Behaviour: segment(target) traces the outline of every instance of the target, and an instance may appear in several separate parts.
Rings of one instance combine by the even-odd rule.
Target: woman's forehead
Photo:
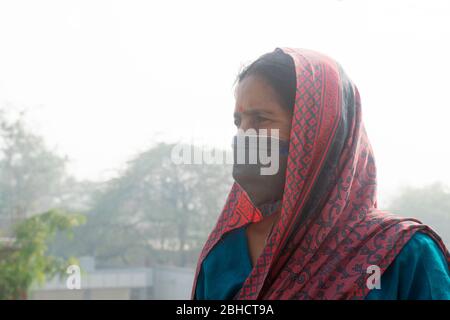
[[[236,88],[235,93],[235,111],[238,112],[250,111],[255,108],[260,109],[267,109],[267,111],[274,108],[273,104],[276,103],[278,104],[277,97],[275,92],[269,84],[260,77],[251,75],[245,78],[240,82]]]

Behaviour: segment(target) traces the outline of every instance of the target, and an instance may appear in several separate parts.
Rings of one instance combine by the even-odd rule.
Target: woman
[[[327,56],[309,50],[286,48],[278,48],[273,52],[263,55],[239,74],[236,92],[235,125],[242,130],[278,129],[280,148],[287,150],[284,157],[280,150],[280,173],[272,176],[263,176],[246,165],[235,164],[233,170],[234,183],[222,212],[199,257],[192,293],[192,299],[450,299],[450,255],[438,235],[416,219],[399,217],[377,208],[376,193],[376,172],[373,154],[361,117],[360,97],[357,89],[338,64]]]

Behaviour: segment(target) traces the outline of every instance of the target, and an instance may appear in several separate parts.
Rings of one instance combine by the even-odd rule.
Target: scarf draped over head
[[[371,273],[367,272],[369,265],[379,266],[381,275],[393,261],[402,248],[417,231],[425,232],[438,243],[450,264],[450,255],[438,235],[416,219],[399,217],[377,208],[376,191],[376,169],[373,153],[361,117],[361,103],[357,88],[346,75],[338,63],[323,54],[303,49],[281,48],[286,54],[291,56],[295,64],[296,78],[296,94],[293,112],[285,187],[281,207],[280,218],[274,226],[273,231],[249,276],[234,298],[239,299],[363,299],[370,292],[366,283]],[[197,279],[203,260],[225,233],[264,218],[260,210],[254,207],[244,191],[234,182],[221,213],[201,252],[195,275],[191,298],[194,297]]]

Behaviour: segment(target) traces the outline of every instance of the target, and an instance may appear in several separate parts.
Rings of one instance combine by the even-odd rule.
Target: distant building
[[[54,279],[47,282],[44,286],[34,289],[30,292],[29,299],[38,300],[62,300],[66,299],[73,300],[102,300],[106,299],[131,300],[160,299],[189,299],[191,291],[194,275],[194,270],[192,269],[167,266],[159,266],[151,268],[96,269],[94,261],[91,257],[80,258],[81,276],[81,289],[68,289],[66,283],[66,279]]]

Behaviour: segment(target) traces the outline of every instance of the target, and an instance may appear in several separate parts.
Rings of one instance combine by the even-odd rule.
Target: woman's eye
[[[234,121],[235,126],[239,127],[241,123],[241,119],[237,118],[235,118]]]
[[[262,123],[268,120],[268,119],[263,117],[257,116],[255,119],[256,122],[258,123]]]

